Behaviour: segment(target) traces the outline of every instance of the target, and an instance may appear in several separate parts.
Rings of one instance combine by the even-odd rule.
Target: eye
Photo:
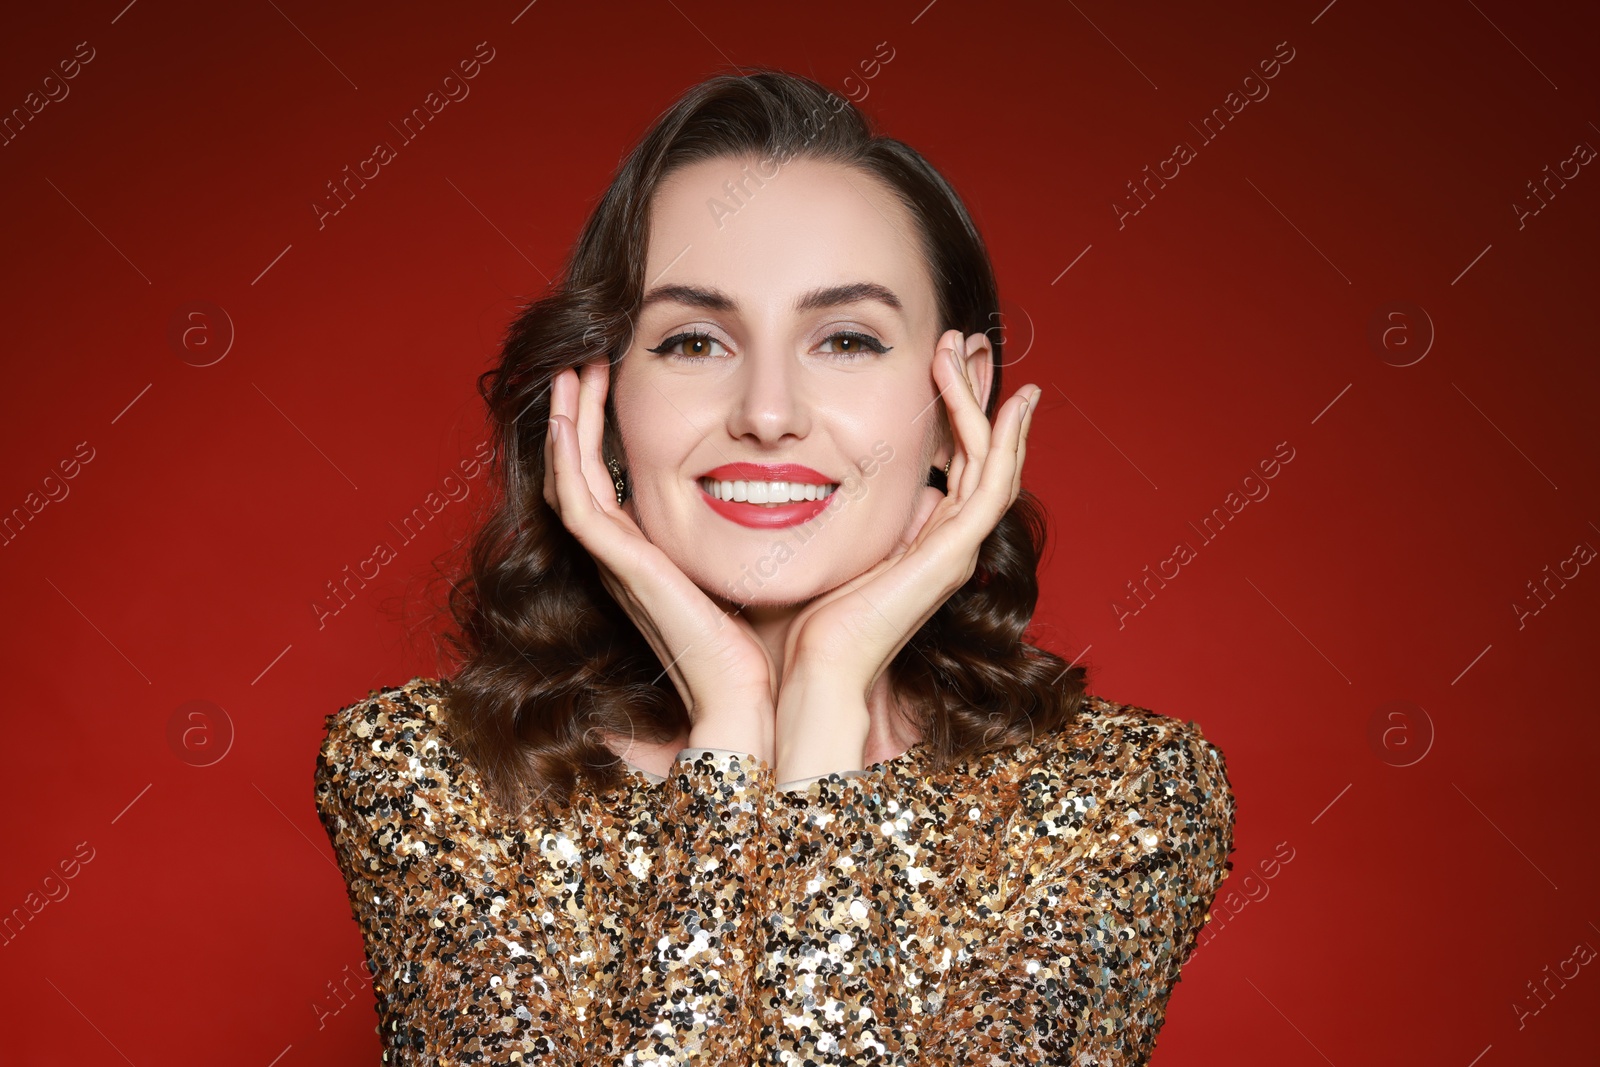
[[[700,362],[712,358],[711,346],[723,347],[721,342],[707,333],[696,331],[684,331],[669,337],[658,346],[647,350],[652,353],[689,362]],[[847,362],[870,353],[881,355],[891,350],[893,346],[884,346],[875,336],[855,331],[838,331],[824,339],[824,344],[834,344],[834,349],[828,353],[847,357]],[[680,346],[686,346],[685,352],[673,351]]]
[[[712,344],[720,346],[721,342],[707,334],[696,331],[687,331],[668,337],[660,346],[646,350],[654,354],[675,357],[686,361],[697,362],[710,358],[709,351]],[[690,353],[678,353],[671,350],[686,342],[692,347]]]
[[[877,338],[870,335],[853,331],[839,331],[826,338],[824,343],[839,341],[841,343],[834,353],[849,356],[862,356],[869,352],[880,355],[890,351],[893,346],[884,346]]]

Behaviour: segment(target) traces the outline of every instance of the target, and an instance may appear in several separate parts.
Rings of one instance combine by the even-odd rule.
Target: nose
[[[798,358],[772,345],[757,345],[747,347],[747,353],[731,383],[733,394],[729,404],[728,431],[735,438],[751,438],[765,445],[777,445],[787,437],[803,438],[809,432],[811,415],[804,377]]]

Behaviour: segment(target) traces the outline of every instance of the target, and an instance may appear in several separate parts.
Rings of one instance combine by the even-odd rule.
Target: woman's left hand
[[[927,487],[920,511],[922,522],[907,525],[915,534],[900,541],[885,559],[850,581],[816,598],[794,617],[786,639],[775,740],[779,782],[859,767],[860,751],[844,756],[839,745],[865,741],[868,723],[861,718],[866,699],[893,658],[945,601],[974,575],[981,544],[1019,495],[1029,424],[1041,390],[1030,383],[1020,389],[999,408],[992,430],[974,389],[952,353],[965,339],[958,331],[946,331],[933,361],[933,376],[946,405],[956,440],[945,495]],[[792,681],[806,697],[803,708],[782,697]]]

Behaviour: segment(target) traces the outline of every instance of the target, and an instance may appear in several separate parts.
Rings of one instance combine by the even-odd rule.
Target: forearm
[[[765,829],[774,796],[770,768],[745,754],[684,750],[662,787],[661,844],[654,864],[646,870],[649,885],[647,901],[628,932],[638,940],[637,973],[623,978],[613,1018],[603,1022],[601,1029],[615,1028],[614,1062],[751,1063],[745,1015],[754,987],[760,912],[773,853]]]
[[[775,755],[775,779],[781,783],[832,773],[862,769],[870,718],[864,695],[828,679],[797,673],[786,680],[779,695],[776,718]]]

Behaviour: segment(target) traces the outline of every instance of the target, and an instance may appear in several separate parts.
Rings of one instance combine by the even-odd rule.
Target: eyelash
[[[708,355],[694,356],[670,352],[672,348],[687,341],[702,340],[722,344],[716,338],[702,331],[685,331],[672,336],[656,348],[646,349],[652,353],[692,363],[702,362],[714,358]],[[892,350],[892,346],[884,346],[875,336],[855,331],[838,331],[827,336],[824,341],[832,341],[841,337],[850,338],[866,346],[867,351],[851,353],[829,353],[846,357],[847,362],[863,358],[868,354],[882,355]]]

